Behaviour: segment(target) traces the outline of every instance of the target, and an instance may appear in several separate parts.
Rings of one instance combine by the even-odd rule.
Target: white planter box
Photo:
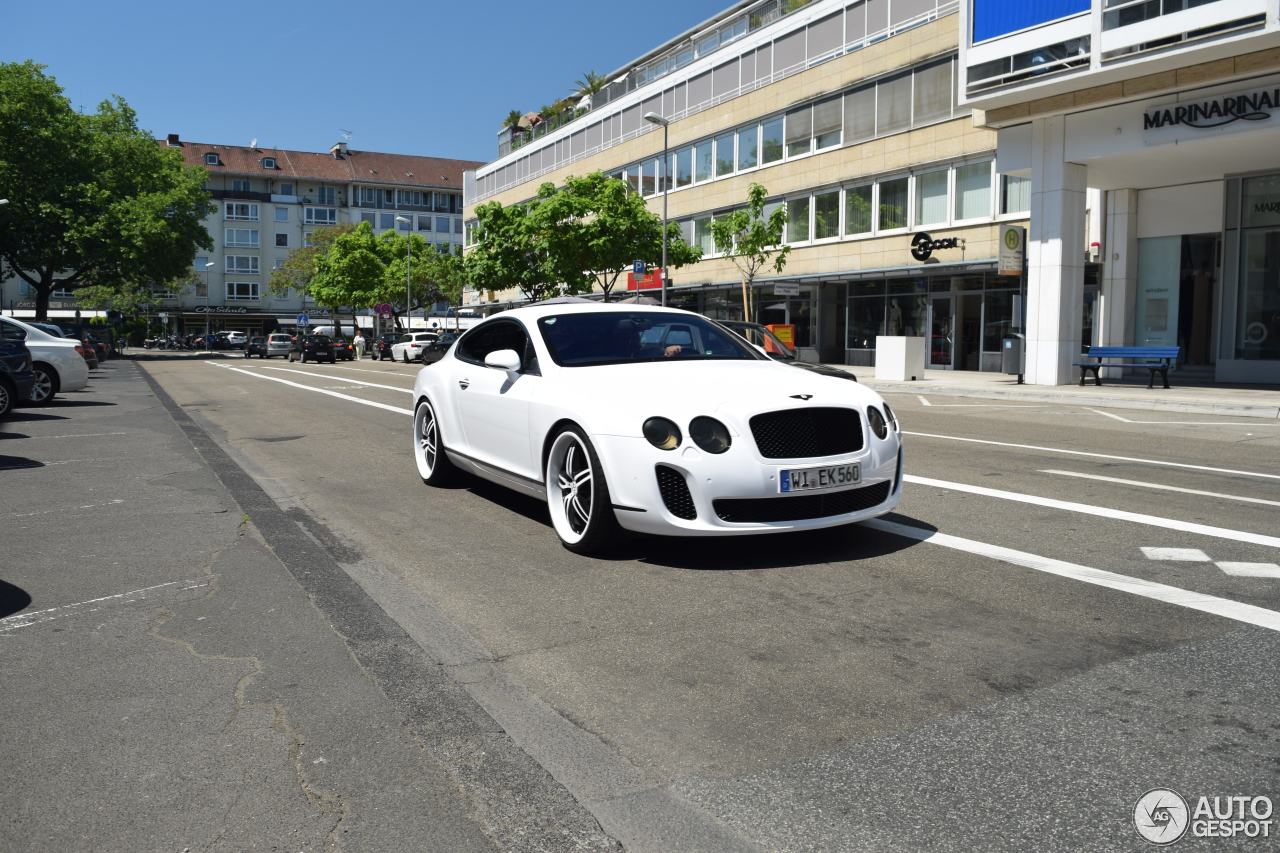
[[[922,337],[890,336],[876,336],[876,355],[875,376],[876,380],[891,380],[908,381],[923,380],[925,373],[926,338]]]

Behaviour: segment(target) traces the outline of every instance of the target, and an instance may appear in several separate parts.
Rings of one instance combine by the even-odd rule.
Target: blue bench
[[[1081,357],[1090,360],[1072,362],[1073,366],[1081,368],[1080,386],[1084,386],[1087,373],[1092,371],[1096,385],[1102,385],[1099,373],[1100,367],[1146,367],[1150,372],[1148,388],[1153,388],[1155,375],[1158,371],[1162,376],[1164,388],[1169,389],[1168,370],[1175,365],[1180,352],[1180,347],[1174,346],[1093,346]]]

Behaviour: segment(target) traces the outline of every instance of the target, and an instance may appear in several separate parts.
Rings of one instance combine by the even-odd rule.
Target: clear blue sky
[[[322,152],[340,138],[340,128],[352,130],[352,148],[489,161],[496,156],[495,134],[510,109],[533,110],[566,94],[587,70],[606,74],[731,5],[733,0],[646,0],[642,3],[577,0],[370,3],[315,0],[308,2],[157,2],[153,0],[37,0],[7,3],[0,19],[0,61],[33,60],[46,65],[76,107],[91,111],[106,96],[121,94],[138,113],[140,125],[160,137],[172,131],[196,141],[244,145],[256,137],[260,145]]]

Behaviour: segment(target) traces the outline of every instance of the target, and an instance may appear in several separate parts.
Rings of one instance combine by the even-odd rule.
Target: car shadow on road
[[[0,619],[21,611],[31,604],[32,598],[26,591],[0,579]]]
[[[11,439],[21,439],[28,438],[31,437],[27,434],[15,432],[6,432],[0,431],[0,441]]]
[[[56,409],[78,407],[91,407],[114,406],[119,404],[109,401],[67,398],[65,397],[58,397],[46,404],[43,408],[52,409]]]
[[[42,414],[35,410],[24,409],[12,411],[7,420],[12,423],[21,422],[29,422],[59,420],[68,420],[67,416],[57,415]]]
[[[13,470],[28,469],[44,467],[45,463],[30,458],[13,456],[0,455],[0,470]]]

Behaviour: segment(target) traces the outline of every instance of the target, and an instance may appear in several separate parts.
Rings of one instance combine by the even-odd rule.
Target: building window
[[[274,222],[289,222],[289,208],[276,206],[274,210]]]
[[[263,169],[275,170],[277,166],[276,158],[272,157],[263,157],[261,160],[261,165]]]
[[[362,224],[368,222],[371,226],[375,226],[376,222],[376,213],[369,211],[361,211],[360,215]]]
[[[841,141],[842,109],[842,99],[839,95],[815,104],[813,110],[813,135],[818,151],[839,145]]]
[[[701,217],[693,220],[693,238],[695,242],[701,249],[704,256],[714,255],[716,250],[714,239],[711,230],[711,217]]]
[[[693,151],[690,147],[677,151],[675,155],[676,163],[676,173],[675,175],[677,187],[685,187],[692,183],[692,173]]]
[[[758,126],[754,125],[739,130],[737,134],[737,166],[739,170],[754,168],[758,162]]]
[[[275,246],[278,247],[287,248],[289,244],[287,233],[275,233]]]
[[[735,133],[729,132],[715,138],[715,172],[717,177],[732,174],[735,170]]]
[[[881,81],[877,87],[877,135],[885,135],[906,129],[911,123],[912,91],[912,74],[908,72],[895,78]]]
[[[845,217],[844,232],[847,236],[871,233],[873,223],[872,212],[872,184],[848,188],[845,192]]]
[[[651,161],[639,164],[640,176],[640,191],[643,196],[649,197],[654,195],[656,191],[657,181],[656,182],[657,161]]]
[[[463,234],[463,222],[461,218],[455,218],[453,223],[454,227],[453,230],[455,234]]]
[[[806,106],[786,114],[786,148],[788,157],[793,157],[809,153],[811,149],[812,125],[812,106]]]
[[[940,224],[947,222],[948,170],[944,169],[917,175],[915,180],[916,188],[915,223],[917,227]]]
[[[199,272],[203,272],[206,268],[206,266],[209,262],[209,258],[206,256],[196,256],[193,263],[193,268]]]
[[[226,285],[226,300],[231,301],[254,301],[259,300],[259,283],[255,282],[228,282]]]
[[[1001,175],[1001,214],[1027,213],[1030,208],[1030,198],[1031,182],[1029,178],[1009,175]]]
[[[259,245],[259,232],[255,229],[225,229],[224,238],[224,242],[227,247],[244,247],[257,248]]]
[[[955,205],[955,219],[962,220],[991,217],[991,161],[958,166],[955,171],[956,192]]]
[[[295,185],[292,183],[282,183],[280,186],[280,194],[291,196],[295,194]]]
[[[908,179],[904,177],[880,182],[878,186],[879,192],[879,206],[878,229],[885,230],[907,227],[908,199]]]
[[[394,220],[395,214],[383,212],[379,214],[379,229],[390,229],[394,228],[395,224]]]
[[[215,153],[206,153],[204,156],[204,163],[207,165],[215,166],[219,165],[219,156]]]
[[[306,207],[304,210],[304,224],[331,225],[336,224],[336,218],[337,210],[333,208]]]
[[[314,247],[313,235],[312,231],[307,230],[303,232],[303,247]]]
[[[435,230],[439,233],[447,234],[451,231],[449,218],[445,217],[441,217],[437,216],[435,224]]]
[[[258,204],[238,203],[225,203],[225,218],[230,220],[258,221]]]
[[[786,242],[790,243],[807,242],[810,238],[810,224],[809,220],[810,206],[810,200],[808,196],[788,199],[786,203],[787,216],[786,235]]]
[[[225,272],[237,274],[257,274],[259,271],[259,258],[255,256],[227,255],[225,258]]]
[[[418,231],[432,231],[432,217],[429,215],[419,215],[417,218]]]
[[[952,63],[949,59],[937,64],[916,70],[914,74],[913,123],[918,125],[930,121],[951,116],[952,90],[951,71]]]
[[[782,160],[784,149],[784,121],[782,116],[763,123],[762,130],[761,163],[765,165]]]
[[[376,188],[362,187],[360,190],[360,199],[362,204],[369,205],[376,205],[378,202],[378,196]]]
[[[394,219],[396,230],[403,232],[408,232],[412,230],[412,217],[405,216],[403,217],[397,217]]]
[[[317,203],[323,205],[336,205],[336,188],[332,186],[322,186],[317,189]]]
[[[233,179],[232,184],[232,191],[236,193],[246,193],[250,192],[250,181],[246,179]]]
[[[284,259],[277,258],[273,260],[272,267],[273,270],[277,270],[283,268],[285,262]]]
[[[383,191],[383,204],[387,207],[394,207],[395,199],[395,194],[393,190],[388,189]]]
[[[818,240],[838,237],[840,233],[840,190],[832,190],[814,195],[814,239]]]
[[[695,145],[695,181],[702,182],[711,178],[713,161],[712,152],[712,143],[709,139]]]

